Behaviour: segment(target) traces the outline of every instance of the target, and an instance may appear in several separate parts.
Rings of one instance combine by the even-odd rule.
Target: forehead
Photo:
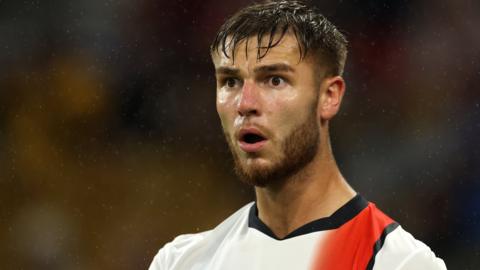
[[[301,54],[298,41],[293,33],[287,32],[282,38],[276,46],[269,48],[267,53],[266,48],[269,42],[270,36],[263,37],[259,44],[256,36],[250,37],[239,42],[234,49],[234,59],[232,56],[232,48],[228,46],[230,42],[230,38],[226,39],[228,58],[220,48],[212,54],[212,58],[213,62],[216,67],[223,66],[242,68],[255,66],[259,64],[265,64],[282,63],[294,66],[298,64],[302,61]],[[275,43],[280,37],[279,33],[273,37],[273,43]],[[258,54],[263,57],[257,60]]]

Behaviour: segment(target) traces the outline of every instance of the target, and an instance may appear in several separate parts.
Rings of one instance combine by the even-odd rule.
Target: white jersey
[[[329,217],[319,219],[302,226],[282,239],[278,239],[266,225],[258,218],[256,204],[250,202],[212,230],[195,234],[181,235],[160,249],[150,266],[149,270],[287,270],[315,270],[319,269],[336,270],[366,269],[381,270],[385,269],[406,270],[420,269],[425,270],[441,270],[446,269],[444,262],[435,256],[428,246],[413,237],[395,222],[358,194]]]

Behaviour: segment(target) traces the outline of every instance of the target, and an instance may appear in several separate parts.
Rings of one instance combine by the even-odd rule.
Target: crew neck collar
[[[331,215],[331,216],[318,219],[310,222],[296,229],[283,238],[276,237],[269,227],[258,218],[258,211],[256,202],[250,207],[248,222],[248,226],[257,230],[277,240],[283,240],[315,232],[334,229],[338,228],[353,218],[365,208],[368,206],[368,201],[359,194],[358,194]]]

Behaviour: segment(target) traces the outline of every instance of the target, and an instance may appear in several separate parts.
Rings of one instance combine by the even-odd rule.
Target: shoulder
[[[180,257],[182,253],[183,253],[189,250],[204,239],[206,234],[208,234],[210,231],[194,234],[188,234],[177,236],[173,241],[166,244],[161,248],[155,256],[148,270],[162,270],[171,269],[172,265],[175,261],[175,258]]]
[[[194,256],[200,256],[200,258],[194,258],[200,261],[202,256],[208,256],[208,252],[214,251],[227,237],[241,233],[241,231],[247,229],[248,213],[253,203],[249,203],[241,208],[222,222],[212,230],[202,232],[193,234],[186,234],[177,236],[174,240],[164,245],[155,256],[148,270],[160,270],[173,269],[179,267],[179,264],[190,260]]]
[[[389,269],[406,270],[420,269],[431,270],[442,270],[446,269],[445,263],[433,253],[429,247],[422,242],[414,238],[411,234],[404,230],[401,226],[398,226],[390,232],[385,237],[380,249],[376,255],[373,270]]]

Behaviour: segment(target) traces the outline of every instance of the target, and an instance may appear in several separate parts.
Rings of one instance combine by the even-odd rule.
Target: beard
[[[263,187],[285,180],[297,174],[314,159],[319,147],[320,142],[319,125],[316,115],[316,106],[312,106],[306,121],[293,128],[291,133],[281,142],[281,154],[279,159],[273,162],[273,164],[267,167],[263,166],[256,166],[253,164],[248,167],[238,154],[230,136],[226,133],[227,142],[232,153],[235,166],[234,168],[235,172],[242,182],[252,186]],[[249,154],[252,159],[259,155],[255,154]]]

